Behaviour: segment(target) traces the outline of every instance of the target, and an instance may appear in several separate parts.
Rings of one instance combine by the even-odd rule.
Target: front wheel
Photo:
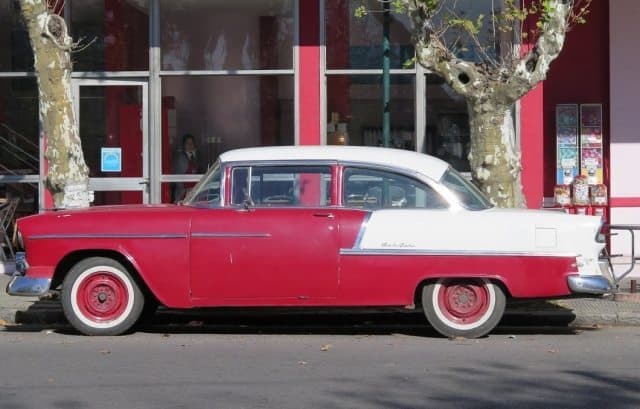
[[[142,312],[144,304],[144,298],[142,292],[129,272],[118,262],[112,259],[103,257],[91,257],[78,262],[70,271],[64,279],[61,294],[62,304],[65,315],[74,328],[86,335],[119,335],[127,331],[136,323]]]
[[[422,307],[427,319],[433,328],[443,335],[449,337],[477,338],[486,335],[496,327],[501,319],[505,310],[506,298],[504,293],[500,287],[486,279],[441,279],[434,283],[424,286],[422,292]]]

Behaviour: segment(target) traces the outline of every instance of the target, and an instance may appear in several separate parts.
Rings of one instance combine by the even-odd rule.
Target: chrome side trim
[[[568,277],[568,284],[572,292],[577,293],[595,294],[599,295],[611,292],[611,283],[605,276],[588,276],[572,275]]]
[[[386,256],[392,255],[401,256],[489,256],[493,257],[506,256],[546,257],[571,258],[577,257],[576,254],[566,253],[553,253],[531,252],[509,251],[494,251],[488,250],[484,251],[476,250],[428,250],[406,249],[365,249],[353,248],[349,249],[341,248],[339,254],[347,256],[351,255]]]
[[[363,239],[365,233],[370,219],[372,214],[372,212],[368,212],[365,216],[362,223],[354,244],[353,249],[360,249],[361,247],[361,243]]]
[[[82,233],[69,233],[67,234],[42,234],[29,236],[29,239],[37,240],[40,239],[59,239],[82,238],[92,239],[97,238],[117,238],[134,239],[143,238],[164,239],[187,238],[186,234],[161,233],[157,234],[147,234],[125,233],[96,233],[92,234]]]
[[[51,283],[51,279],[45,278],[36,278],[21,276],[14,276],[7,286],[6,291],[9,295],[22,296],[38,296],[46,294],[49,291]]]
[[[201,232],[191,233],[191,237],[212,237],[217,238],[215,237],[230,238],[245,238],[249,237],[250,238],[254,237],[259,238],[268,238],[272,235],[268,233],[253,233],[249,232],[245,233],[241,232],[235,233],[215,233]]]

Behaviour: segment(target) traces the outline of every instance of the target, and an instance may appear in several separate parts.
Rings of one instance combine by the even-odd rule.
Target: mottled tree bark
[[[417,61],[427,69],[440,75],[452,88],[466,99],[470,120],[471,148],[469,158],[474,182],[484,191],[492,202],[501,207],[525,207],[526,203],[522,192],[520,152],[515,140],[512,112],[513,104],[545,78],[550,64],[559,54],[564,43],[572,2],[567,0],[551,0],[553,13],[543,22],[541,33],[532,49],[514,64],[505,64],[496,68],[460,60],[444,45],[439,37],[433,33],[431,5],[426,5],[424,0],[407,0],[408,10],[413,22],[413,31]]]
[[[39,114],[42,130],[46,137],[47,146],[44,154],[49,166],[45,181],[46,187],[52,194],[56,208],[88,207],[93,198],[92,192],[88,191],[88,169],[84,160],[75,114],[73,110],[71,79],[72,66],[70,53],[74,46],[63,19],[49,10],[47,0],[20,0],[21,13],[29,33],[30,42],[34,52],[34,64],[38,82],[40,107]]]

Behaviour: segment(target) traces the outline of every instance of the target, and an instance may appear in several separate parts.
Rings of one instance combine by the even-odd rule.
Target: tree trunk
[[[473,179],[479,187],[497,207],[526,207],[524,196],[522,192],[520,154],[516,146],[512,112],[511,107],[496,107],[490,110],[482,109],[485,104],[475,103],[468,99],[468,111],[470,119],[470,130],[471,144],[469,158]]]
[[[88,169],[85,163],[72,101],[71,74],[72,66],[70,53],[73,47],[73,41],[67,33],[66,24],[62,18],[49,10],[46,0],[20,0],[21,13],[27,27],[34,54],[34,64],[38,82],[40,107],[39,114],[42,130],[46,138],[46,146],[45,157],[48,163],[48,170],[45,182],[46,187],[53,194],[55,208],[65,208],[88,207],[93,198],[93,193],[88,191]]]

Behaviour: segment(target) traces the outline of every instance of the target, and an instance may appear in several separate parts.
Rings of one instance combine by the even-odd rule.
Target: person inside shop
[[[173,172],[175,174],[196,174],[203,173],[203,170],[199,160],[195,138],[191,133],[183,135],[181,148],[177,151],[172,163],[174,167]],[[196,184],[192,182],[179,182],[174,184],[173,201],[176,202],[183,200],[189,189]]]

